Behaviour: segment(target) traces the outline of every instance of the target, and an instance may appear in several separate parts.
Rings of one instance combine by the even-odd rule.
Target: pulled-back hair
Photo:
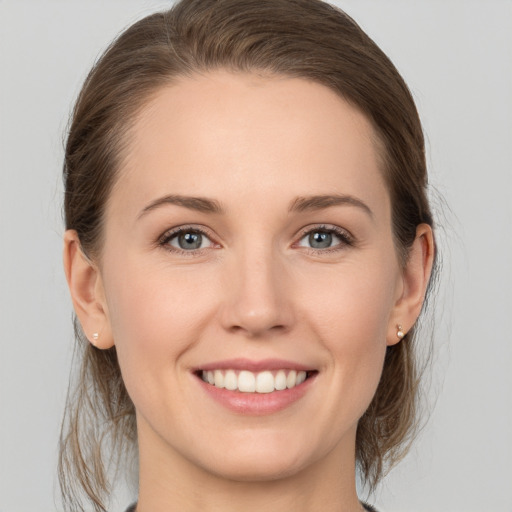
[[[84,253],[94,261],[101,256],[104,219],[106,204],[116,180],[137,114],[158,90],[179,78],[218,69],[302,78],[325,85],[365,114],[374,127],[381,168],[391,200],[393,233],[399,261],[404,265],[420,223],[434,224],[427,197],[427,178],[422,127],[410,92],[391,61],[349,16],[340,10],[319,0],[183,0],[168,11],[151,15],[132,25],[110,45],[88,75],[75,105],[66,144],[64,168],[66,228],[76,230]],[[135,409],[122,380],[115,347],[101,351],[88,343],[75,317],[77,375],[69,390],[60,443],[59,479],[66,510],[84,510],[83,498],[98,511],[105,511],[107,494],[111,491],[107,468],[122,453],[136,446]],[[375,486],[385,471],[405,454],[417,426],[419,372],[415,351],[415,330],[414,326],[401,342],[387,348],[382,377],[374,398],[358,425],[356,444],[356,458],[363,480],[371,487]]]

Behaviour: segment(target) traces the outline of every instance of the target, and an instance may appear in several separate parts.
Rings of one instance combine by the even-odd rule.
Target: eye
[[[317,228],[307,231],[298,242],[298,246],[310,248],[316,250],[340,248],[347,245],[353,245],[352,239],[348,232],[340,228],[330,227],[317,227]]]
[[[160,244],[166,248],[172,250],[184,251],[188,252],[195,251],[207,248],[212,247],[213,243],[207,235],[206,233],[196,228],[188,228],[179,228],[170,232],[167,232],[161,239]]]

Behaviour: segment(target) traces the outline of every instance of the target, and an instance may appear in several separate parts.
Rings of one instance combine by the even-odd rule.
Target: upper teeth
[[[245,370],[238,372],[234,370],[213,370],[211,371],[202,371],[202,380],[211,384],[219,388],[225,388],[229,390],[251,393],[267,393],[292,388],[304,382],[307,376],[305,371],[285,370],[280,370],[276,372],[266,371],[255,373]]]

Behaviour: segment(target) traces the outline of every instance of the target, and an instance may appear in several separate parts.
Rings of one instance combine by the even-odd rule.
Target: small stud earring
[[[404,331],[403,333],[403,328],[401,324],[400,323],[397,327],[397,337],[401,340],[405,335]]]
[[[93,342],[94,345],[97,340],[98,342],[99,337],[99,334],[96,332],[92,334]]]

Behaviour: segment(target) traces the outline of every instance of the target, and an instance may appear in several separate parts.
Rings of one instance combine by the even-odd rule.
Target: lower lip
[[[301,384],[290,389],[268,393],[247,393],[236,391],[231,391],[224,388],[218,388],[210,384],[205,382],[199,377],[195,378],[207,394],[216,401],[228,409],[239,414],[260,416],[272,414],[285,409],[290,406],[304,396],[310,388],[317,375],[316,373],[309,377]]]

